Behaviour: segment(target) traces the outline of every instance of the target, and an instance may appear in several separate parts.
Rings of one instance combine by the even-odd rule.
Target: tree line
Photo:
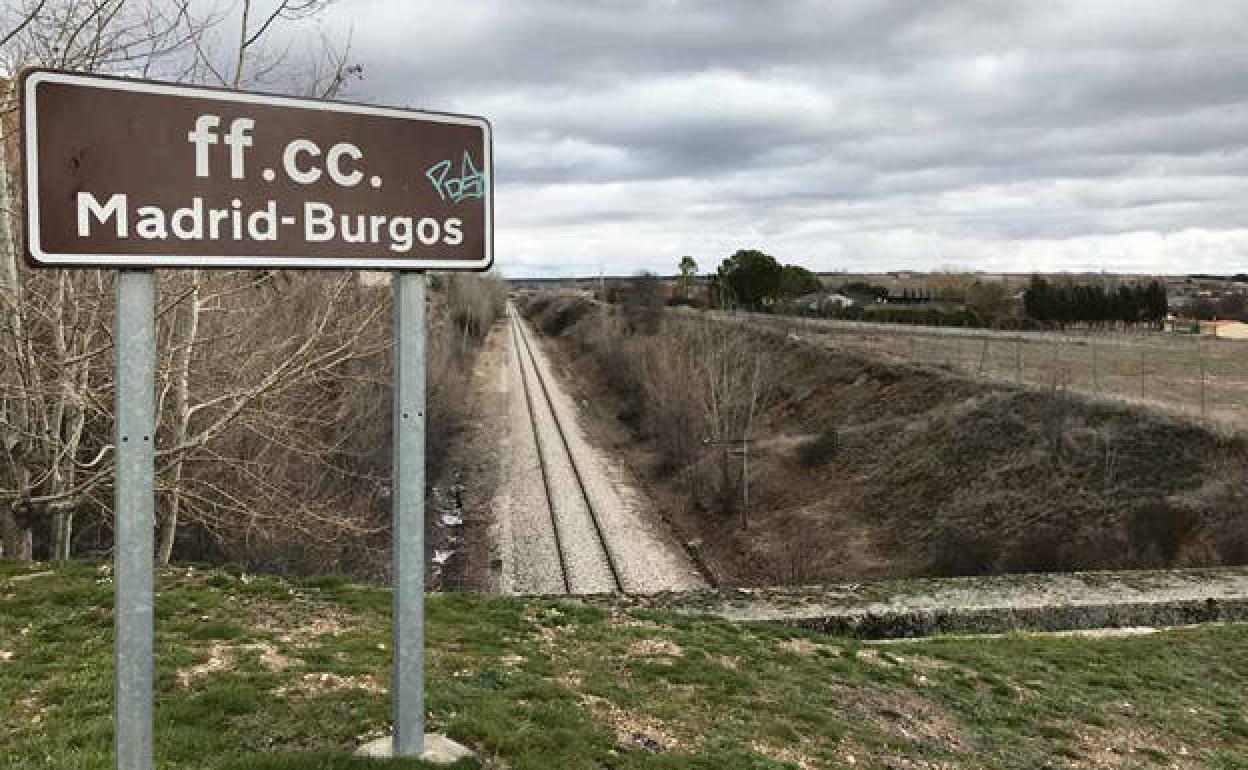
[[[1096,324],[1159,324],[1169,312],[1166,286],[1160,281],[1112,286],[1092,283],[1052,282],[1040,276],[1033,276],[1024,292],[1021,315],[1016,301],[997,283],[976,281],[955,297],[946,291],[906,290],[894,296],[888,288],[861,282],[847,283],[838,290],[850,296],[872,299],[882,304],[819,307],[820,314],[838,318],[948,326],[1005,326],[1023,328],[1081,323]],[[774,257],[756,249],[741,249],[724,259],[710,280],[710,299],[713,304],[731,303],[756,310],[775,309],[788,300],[823,289],[819,277],[803,267],[779,263]],[[696,271],[696,263],[688,256],[680,261],[682,294],[687,297],[692,274]],[[927,306],[932,299],[942,299],[947,307]]]
[[[1097,284],[1056,284],[1034,275],[1023,295],[1024,311],[1028,317],[1049,324],[1085,323],[1104,324],[1119,322],[1126,323],[1159,323],[1167,316],[1168,300],[1165,286],[1155,279],[1147,284],[1119,285],[1116,289]]]
[[[716,299],[723,300],[730,299],[743,306],[758,309],[782,299],[793,298],[822,289],[822,284],[816,275],[801,266],[780,263],[772,256],[758,250],[739,250],[722,262],[712,280]]]

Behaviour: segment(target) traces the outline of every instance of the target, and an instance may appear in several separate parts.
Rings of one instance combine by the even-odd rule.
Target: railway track
[[[617,559],[605,534],[604,527],[586,479],[586,471],[579,465],[568,438],[568,427],[556,403],[538,357],[534,352],[531,336],[513,307],[509,306],[508,313],[512,337],[512,348],[520,371],[525,400],[536,445],[549,514],[550,529],[558,556],[564,591],[569,594],[582,594],[624,592],[629,589],[621,575]]]

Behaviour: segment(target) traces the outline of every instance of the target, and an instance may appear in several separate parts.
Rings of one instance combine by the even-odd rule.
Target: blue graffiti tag
[[[460,166],[459,176],[451,176],[452,161],[448,159],[434,164],[427,169],[426,175],[443,201],[458,203],[466,199],[483,199],[486,193],[487,177],[485,173],[478,170],[472,160],[469,152],[465,151]]]

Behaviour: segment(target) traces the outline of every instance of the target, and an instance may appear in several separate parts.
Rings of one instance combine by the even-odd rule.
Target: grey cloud
[[[367,73],[354,96],[380,102],[487,114],[495,126],[500,264],[506,271],[558,273],[607,262],[609,272],[627,272],[638,263],[664,265],[685,251],[705,255],[706,267],[738,245],[789,250],[823,269],[848,260],[874,268],[938,266],[956,249],[964,265],[1076,265],[1119,252],[1123,268],[1181,270],[1222,260],[1228,269],[1248,269],[1248,242],[1240,226],[1248,200],[1248,46],[1248,16],[1237,2],[959,2],[596,0],[476,1],[338,0],[326,28],[354,30],[355,54]]]

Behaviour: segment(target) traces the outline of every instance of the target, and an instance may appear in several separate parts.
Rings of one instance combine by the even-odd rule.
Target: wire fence
[[[1238,432],[1248,429],[1248,341],[1147,331],[1020,332],[977,329],[912,326],[790,317],[758,316],[797,335],[838,348],[884,356],[906,362],[938,367],[987,381],[1058,389],[1112,402],[1136,404],[1194,419],[1222,432]]]

